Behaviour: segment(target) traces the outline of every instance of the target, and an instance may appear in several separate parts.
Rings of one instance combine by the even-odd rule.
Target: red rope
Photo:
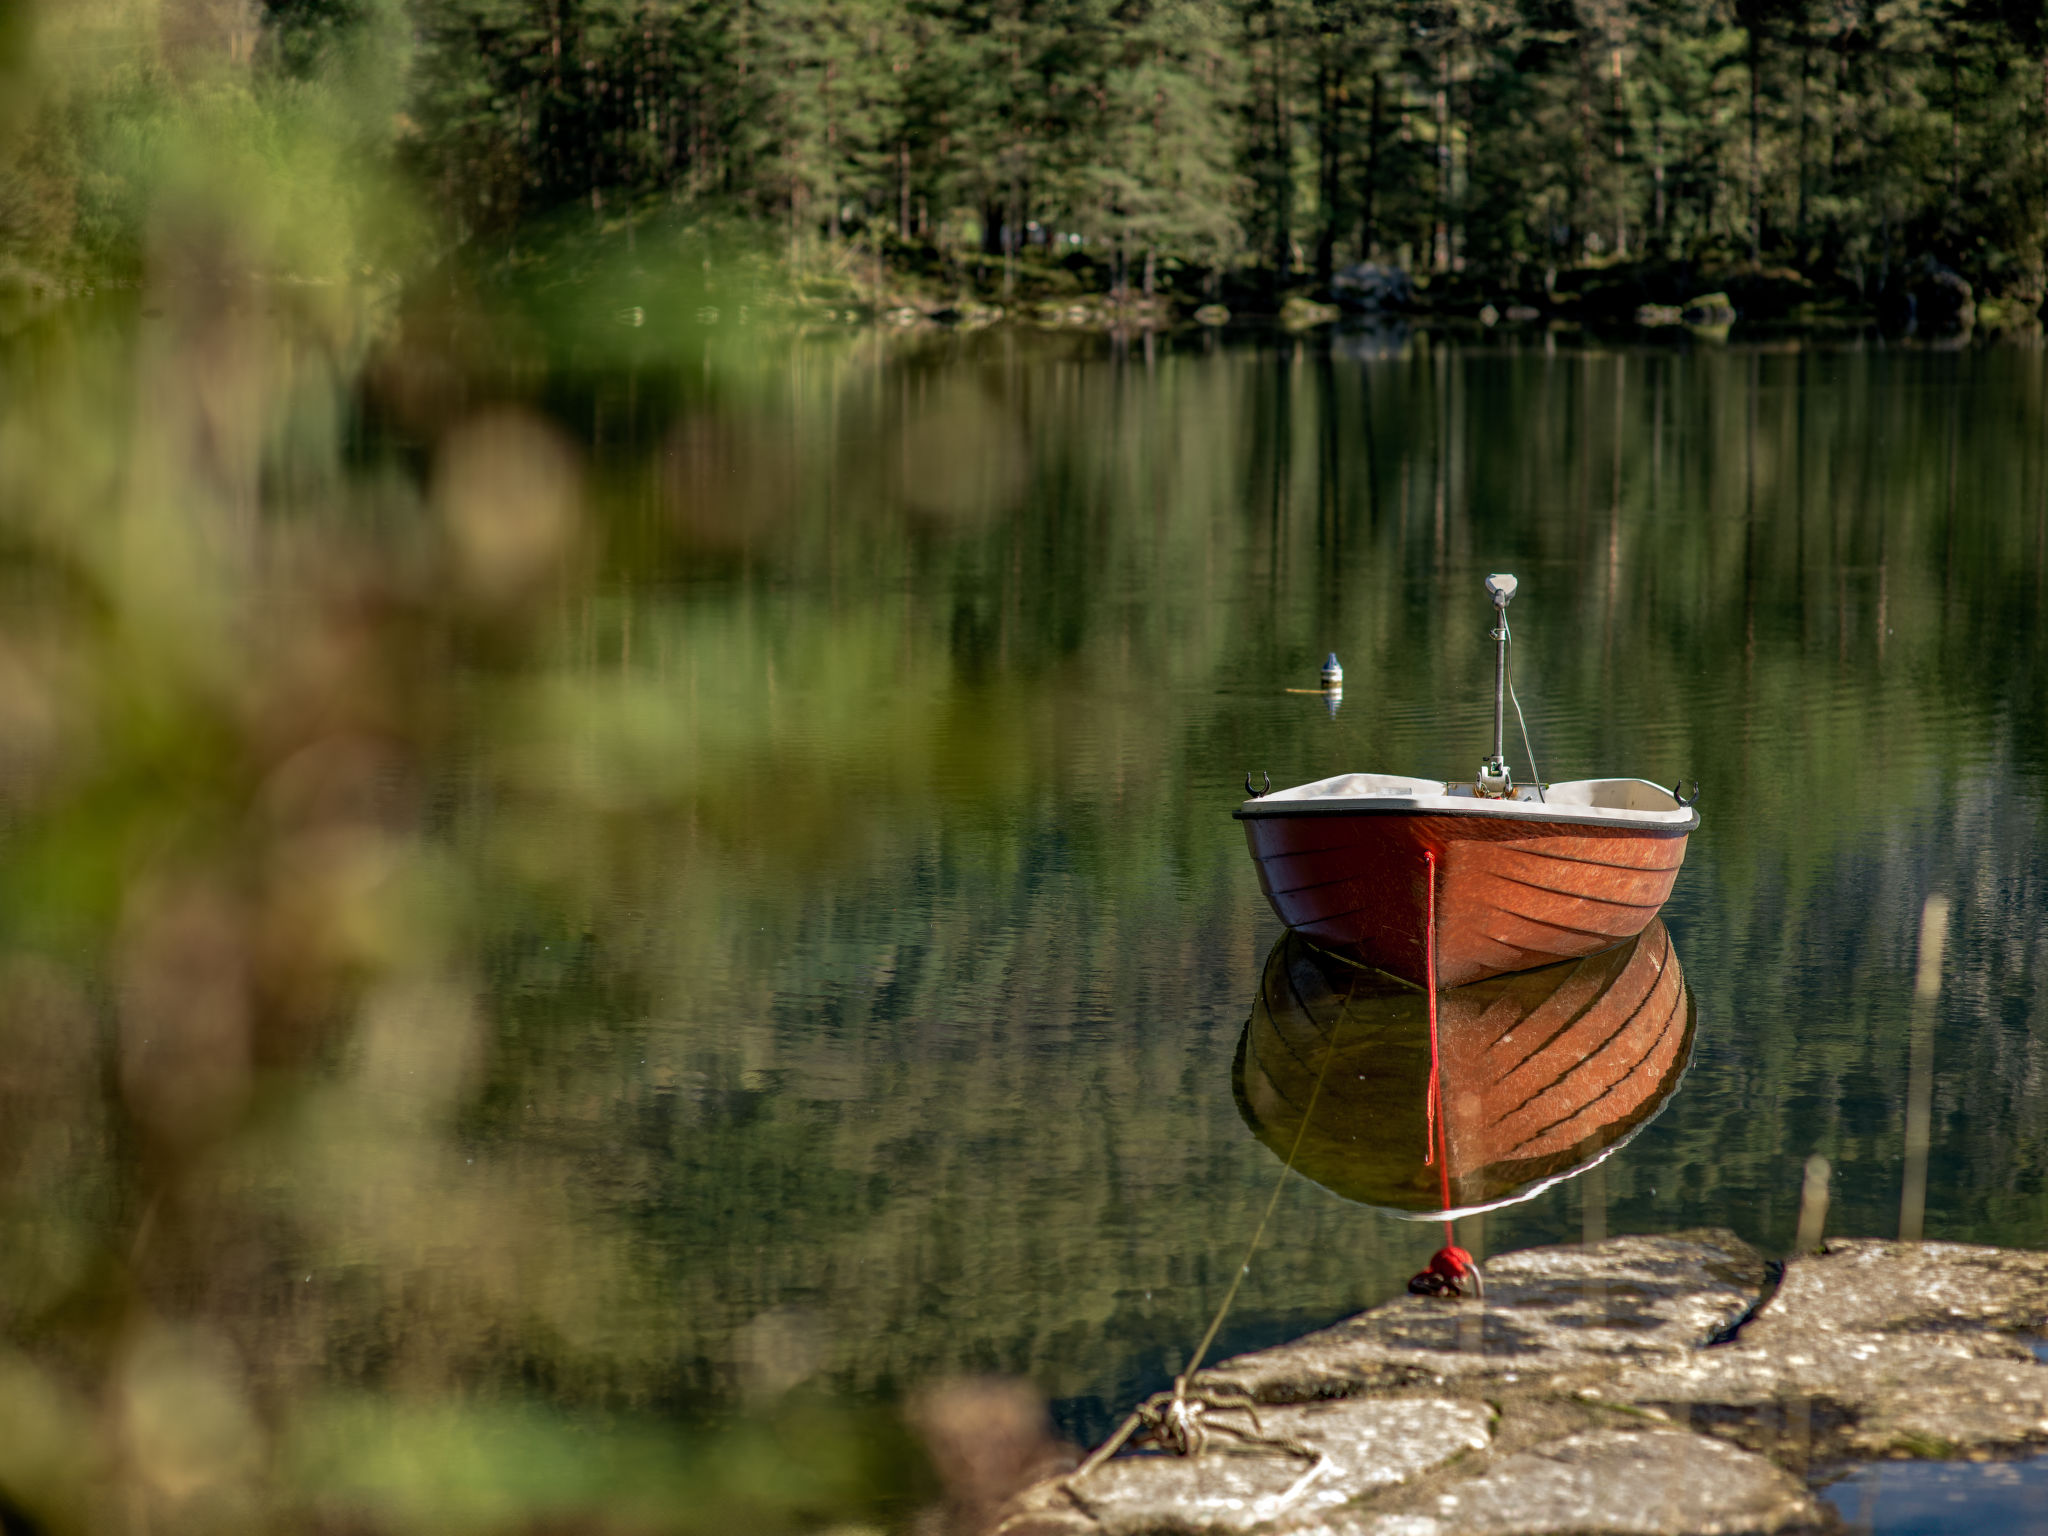
[[[1428,1013],[1430,1046],[1430,1064],[1426,1115],[1428,1143],[1424,1166],[1434,1163],[1438,1167],[1442,1206],[1447,1212],[1452,1206],[1448,1170],[1448,1137],[1442,1104],[1435,934],[1436,853],[1432,850],[1424,850],[1427,879],[1425,951],[1426,969],[1429,985]],[[1445,1220],[1446,1248],[1454,1247],[1452,1224]]]
[[[1430,1064],[1426,1098],[1426,1140],[1425,1167],[1437,1162],[1440,1107],[1440,1071],[1435,946],[1435,876],[1436,856],[1433,850],[1425,850],[1426,879],[1425,971],[1428,983],[1428,1009]]]
[[[1434,1164],[1438,1170],[1442,1210],[1448,1213],[1452,1206],[1448,1163],[1448,1129],[1442,1103],[1435,926],[1436,853],[1426,849],[1424,855],[1427,878],[1425,956],[1429,995],[1430,1066],[1426,1102],[1426,1166]],[[1433,1257],[1427,1268],[1409,1281],[1410,1292],[1432,1295],[1463,1295],[1466,1283],[1479,1284],[1476,1266],[1469,1253],[1456,1245],[1453,1223],[1447,1215],[1444,1221],[1445,1244]]]

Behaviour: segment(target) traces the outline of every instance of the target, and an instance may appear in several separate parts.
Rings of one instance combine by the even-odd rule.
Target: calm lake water
[[[1929,351],[1831,345],[1604,351],[1338,337],[1328,345],[1132,347],[979,337],[890,360],[796,354],[744,407],[680,426],[613,377],[569,407],[586,438],[676,456],[716,443],[727,476],[668,492],[698,545],[619,572],[593,624],[587,685],[687,691],[726,740],[696,748],[717,799],[676,854],[700,863],[666,910],[621,910],[598,874],[573,962],[531,945],[501,984],[547,1004],[553,1029],[502,1060],[491,1139],[567,1138],[609,1187],[586,1218],[616,1227],[678,1304],[660,1351],[724,1383],[765,1348],[857,1395],[964,1370],[1027,1374],[1082,1438],[1176,1370],[1227,1282],[1279,1166],[1237,1112],[1231,1065],[1276,926],[1230,816],[1248,768],[1284,785],[1354,768],[1467,778],[1490,730],[1487,570],[1517,572],[1518,686],[1543,774],[1700,778],[1704,820],[1666,916],[1698,1006],[1692,1069],[1660,1118],[1598,1170],[1460,1229],[1483,1252],[1592,1235],[1726,1225],[1773,1254],[1791,1245],[1803,1162],[1819,1151],[1836,1167],[1830,1232],[1897,1231],[1916,921],[1931,892],[1956,904],[1935,1040],[1929,1235],[2023,1245],[2048,1243],[2047,869],[2041,837],[2048,721],[2048,384],[2039,350]],[[1270,1342],[1393,1294],[1439,1238],[1295,1180],[1224,1334],[1226,1349]],[[647,992],[611,1009],[564,981],[575,964],[602,976],[621,942],[635,945]],[[1332,649],[1348,668],[1341,708],[1302,692]],[[522,1107],[532,1078],[585,1085],[584,1101]]]
[[[807,1393],[871,1404],[963,1371],[1028,1376],[1084,1440],[1179,1368],[1229,1281],[1282,1165],[1240,1113],[1233,1065],[1278,929],[1231,817],[1248,770],[1286,785],[1350,769],[1468,778],[1488,744],[1492,655],[1483,574],[1516,572],[1517,685],[1543,777],[1699,778],[1703,819],[1665,917],[1697,1009],[1689,1070],[1660,1113],[1598,1168],[1459,1226],[1473,1250],[1718,1225],[1778,1255],[1791,1245],[1807,1157],[1833,1161],[1830,1233],[1892,1235],[1898,1226],[1916,927],[1928,894],[1955,904],[1934,1037],[1929,1236],[2048,1246],[2048,627],[2048,359],[2039,348],[1917,349],[1851,342],[1633,350],[1369,333],[1298,342],[1131,342],[997,332],[925,342],[720,340],[681,365],[616,349],[570,364],[469,374],[402,351],[343,366],[252,461],[272,518],[347,525],[402,565],[421,507],[441,507],[472,557],[470,597],[417,588],[422,627],[519,567],[533,485],[583,475],[573,556],[446,645],[407,642],[397,674],[432,697],[407,717],[410,865],[431,873],[440,971],[468,980],[274,1067],[293,1115],[332,1081],[407,1119],[420,1159],[331,1155],[317,1190],[258,1138],[223,1179],[287,1206],[370,1208],[358,1226],[303,1212],[269,1259],[222,1267],[196,1293],[226,1331],[294,1305],[293,1360],[330,1385],[438,1384],[482,1400],[690,1416]],[[1274,1343],[1395,1294],[1441,1235],[1293,1178],[1217,1348]],[[571,444],[495,452],[475,413],[508,399]],[[63,1231],[126,1245],[145,1201],[108,1196]],[[51,342],[15,371],[14,411],[74,363]],[[34,934],[49,891],[15,879],[10,932]],[[1340,708],[1309,691],[1331,650],[1348,673]]]

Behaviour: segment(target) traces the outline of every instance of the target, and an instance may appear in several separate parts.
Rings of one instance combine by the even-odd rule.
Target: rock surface
[[[1616,1238],[1590,1247],[1543,1248],[1503,1256],[1485,1265],[1486,1302],[1462,1304],[1424,1297],[1405,1297],[1293,1342],[1228,1361],[1204,1375],[1204,1380],[1273,1403],[1460,1382],[1471,1388],[1607,1367],[1617,1359],[1688,1356],[1746,1313],[1765,1283],[1762,1258],[1728,1233],[1677,1236]]]
[[[1452,1532],[1483,1536],[1531,1536],[1560,1531],[1690,1536],[1694,1533],[1780,1532],[1813,1529],[1822,1515],[1801,1482],[1764,1458],[1708,1438],[1669,1430],[1599,1430],[1571,1436],[1553,1445],[1503,1458],[1489,1471],[1435,1497],[1431,1513],[1389,1513],[1366,1518],[1353,1527],[1364,1536],[1448,1536]]]
[[[1245,1454],[1219,1449],[1190,1460],[1156,1455],[1113,1459],[1081,1479],[1052,1480],[1027,1495],[1024,1512],[1033,1518],[1004,1525],[1007,1536],[1021,1536],[1022,1530],[1100,1532],[1115,1536],[1162,1531],[1223,1533],[1322,1529],[1330,1513],[1489,1443],[1490,1410],[1482,1403],[1406,1398],[1322,1402],[1261,1413],[1260,1428],[1322,1454],[1319,1466],[1283,1453]],[[1212,1444],[1225,1448],[1231,1443],[1219,1436]]]
[[[1953,1244],[1852,1241],[1833,1244],[1825,1255],[1790,1263],[1779,1291],[1730,1346],[1622,1373],[1615,1384],[1619,1397],[1703,1422],[1719,1433],[1794,1461],[1846,1456],[2012,1453],[2048,1443],[2048,1375],[2032,1348],[2048,1310],[2048,1256]]]
[[[1254,1397],[1265,1430],[1323,1452],[1327,1464],[1298,1488],[1305,1461],[1284,1454],[1126,1457],[1104,1464],[1074,1490],[1048,1479],[1011,1503],[994,1526],[1006,1536],[1231,1532],[1339,1536],[1673,1536],[1839,1530],[1805,1481],[1816,1464],[1859,1458],[2013,1456],[2048,1446],[2048,1256],[1958,1245],[1843,1241],[1788,1264],[1775,1291],[1761,1256],[1727,1232],[1709,1232],[1529,1250],[1486,1263],[1486,1301],[1406,1297],[1290,1343],[1227,1361],[1198,1378],[1207,1392]]]
[[[1685,325],[1708,328],[1732,325],[1737,318],[1737,313],[1728,295],[1722,291],[1698,296],[1688,301],[1682,308],[1681,317]]]
[[[1415,295],[1412,280],[1404,269],[1369,263],[1362,263],[1335,272],[1332,282],[1332,297],[1344,308],[1371,313],[1404,311],[1413,307]]]

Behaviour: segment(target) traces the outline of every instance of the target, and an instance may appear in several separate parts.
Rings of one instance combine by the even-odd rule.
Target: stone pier
[[[1518,1251],[1485,1264],[1486,1300],[1405,1297],[1289,1343],[1222,1362],[1198,1378],[1210,1396],[1252,1398],[1262,1433],[1321,1455],[1314,1477],[1305,1456],[1237,1450],[1235,1437],[1217,1432],[1203,1456],[1126,1455],[1079,1480],[1046,1479],[1012,1500],[991,1528],[1003,1536],[1541,1536],[1727,1536],[1840,1529],[1831,1509],[1813,1490],[1832,1471],[1870,1459],[1996,1460],[2048,1451],[2048,1343],[2048,1255],[1948,1244],[1840,1240],[1778,1269],[1730,1233],[1711,1231]],[[1244,1409],[1217,1409],[1222,1420],[1249,1428]]]

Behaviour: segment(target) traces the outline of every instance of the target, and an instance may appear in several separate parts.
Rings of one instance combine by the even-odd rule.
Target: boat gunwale
[[[1380,796],[1268,802],[1262,797],[1245,802],[1231,813],[1239,821],[1304,817],[1342,816],[1471,817],[1502,824],[1555,824],[1670,837],[1687,836],[1700,827],[1699,811],[1688,806],[1684,821],[1646,820],[1645,815],[1669,816],[1669,812],[1644,813],[1588,807],[1582,810],[1529,801],[1473,801],[1445,795],[1437,797]]]

